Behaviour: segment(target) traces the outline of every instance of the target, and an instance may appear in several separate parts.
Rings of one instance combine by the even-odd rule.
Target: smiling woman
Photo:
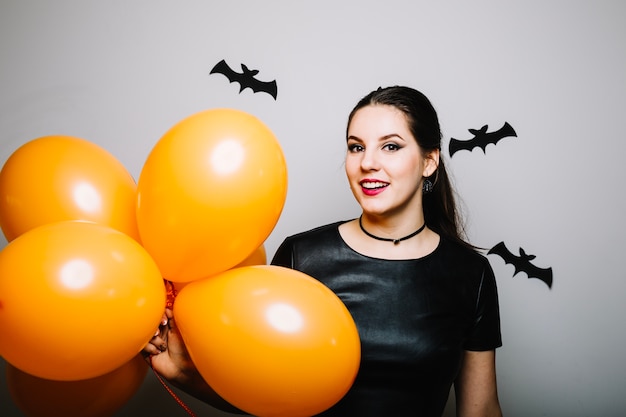
[[[356,322],[362,345],[362,358],[359,373],[353,387],[340,402],[322,415],[327,416],[357,415],[362,416],[440,416],[444,409],[452,383],[456,388],[458,414],[466,416],[501,416],[497,394],[495,372],[495,349],[501,345],[498,302],[494,275],[485,257],[477,253],[463,238],[452,191],[440,152],[441,135],[436,112],[427,98],[416,90],[406,87],[391,87],[373,91],[358,103],[348,119],[345,169],[352,192],[363,212],[358,219],[338,222],[288,237],[277,250],[272,263],[300,270],[321,281],[343,300]]]

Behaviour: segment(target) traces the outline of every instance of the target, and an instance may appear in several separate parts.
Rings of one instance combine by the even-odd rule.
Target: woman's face
[[[407,211],[422,210],[422,181],[424,176],[428,176],[434,172],[437,163],[434,159],[425,157],[409,129],[405,114],[391,105],[371,105],[359,109],[354,115],[348,127],[346,160],[345,167],[349,183],[354,195],[364,212],[376,215],[391,215],[403,213]]]

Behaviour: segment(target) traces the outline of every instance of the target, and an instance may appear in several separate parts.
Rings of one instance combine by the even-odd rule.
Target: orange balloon
[[[352,385],[360,364],[360,342],[355,324],[346,307],[331,290],[318,281],[303,273],[283,267],[262,265],[235,268],[206,279],[191,282],[181,290],[174,304],[174,316],[192,359],[203,377],[219,395],[235,406],[253,415],[264,417],[270,416],[293,417],[316,415],[330,407],[342,398]]]
[[[238,267],[258,265],[263,265],[267,264],[267,260],[266,251],[264,245],[262,245],[258,248],[243,261],[235,266]],[[188,284],[188,282],[177,283],[176,281],[172,283],[175,293],[175,294]]]
[[[188,282],[215,274],[233,267],[242,261],[266,240],[277,222],[286,199],[287,175],[285,159],[279,144],[270,130],[256,117],[241,111],[229,109],[215,109],[201,112],[186,118],[171,129],[160,139],[146,160],[138,181],[137,221],[142,243],[158,264],[165,279],[175,282]]]
[[[159,324],[166,301],[164,284],[156,265],[141,245],[127,235],[103,225],[78,220],[48,224],[28,231],[8,244],[0,253],[0,350],[5,360],[25,372],[41,378],[66,381],[92,378],[110,372],[132,359],[150,340]]]
[[[250,266],[257,265],[267,265],[267,260],[266,251],[264,245],[261,245],[245,259],[243,261],[236,265],[236,267]]]
[[[90,379],[74,381],[58,381],[39,378],[23,372],[7,363],[6,373],[8,390],[14,402],[26,417],[66,417],[70,416],[91,417],[111,417],[130,400],[141,386],[148,370],[148,366],[141,356],[137,355],[133,359],[112,372]]]
[[[0,172],[0,226],[8,241],[37,226],[65,220],[86,220],[106,225],[138,239],[138,233],[135,214],[136,194],[136,183],[123,165],[104,149],[83,139],[69,136],[46,136],[31,141],[18,148],[8,159]]]

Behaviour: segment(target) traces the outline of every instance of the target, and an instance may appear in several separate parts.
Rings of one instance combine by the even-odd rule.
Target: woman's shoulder
[[[304,231],[289,236],[284,240],[292,242],[302,242],[315,241],[328,236],[338,233],[338,229],[340,225],[346,222],[346,220],[343,220],[323,225]]]
[[[457,263],[473,264],[478,265],[484,265],[489,263],[487,257],[476,248],[476,249],[469,246],[442,236],[439,251],[442,256],[453,258],[455,259]]]
[[[344,222],[340,221],[320,226],[286,237],[278,248],[272,260],[272,264],[285,266],[299,269],[299,266],[311,260],[325,258],[338,250],[341,246],[342,241],[339,234],[338,227]]]

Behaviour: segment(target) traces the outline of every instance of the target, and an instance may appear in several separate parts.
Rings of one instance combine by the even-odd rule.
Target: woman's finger
[[[156,355],[162,352],[161,351],[161,350],[151,343],[149,343],[143,348],[142,353],[142,357],[147,358],[149,356]]]

